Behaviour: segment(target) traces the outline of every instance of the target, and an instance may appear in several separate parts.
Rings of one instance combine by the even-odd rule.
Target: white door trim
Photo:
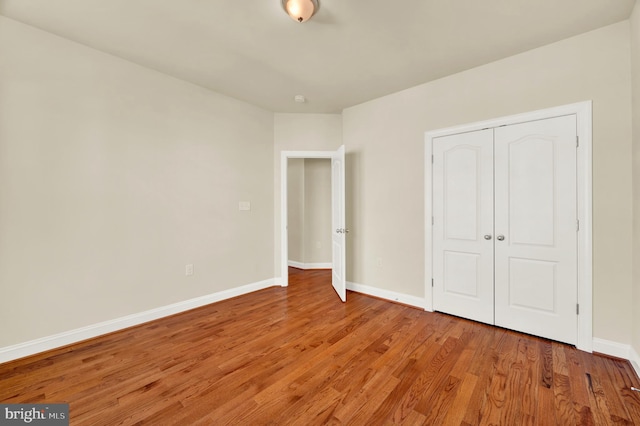
[[[288,193],[287,186],[288,178],[288,159],[331,159],[336,151],[281,151],[281,160],[280,164],[281,174],[281,199],[280,212],[281,219],[280,223],[281,253],[281,286],[284,287],[288,286],[288,232],[287,228],[288,218]]]
[[[578,235],[578,300],[579,306],[577,348],[587,352],[593,352],[592,314],[593,281],[592,270],[592,101],[577,103],[505,117],[425,132],[425,309],[433,312],[432,269],[433,271],[432,252],[433,243],[432,232],[433,202],[432,197],[432,144],[434,138],[454,134],[556,117],[575,114],[577,119],[577,133],[579,140],[579,147],[577,151],[577,209],[580,228]]]

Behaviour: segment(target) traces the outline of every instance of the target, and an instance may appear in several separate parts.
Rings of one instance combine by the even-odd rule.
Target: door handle
[[[504,235],[498,235],[497,238],[497,240],[502,241],[505,239]]]
[[[491,240],[492,238],[492,236],[488,234],[486,235],[484,235],[484,239],[487,240]]]

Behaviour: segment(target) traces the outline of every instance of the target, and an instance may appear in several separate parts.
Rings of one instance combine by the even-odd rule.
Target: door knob
[[[505,239],[504,235],[498,235],[497,238],[497,240],[502,241]]]
[[[486,235],[484,235],[484,239],[487,240],[491,240],[492,238],[492,236],[488,234]]]

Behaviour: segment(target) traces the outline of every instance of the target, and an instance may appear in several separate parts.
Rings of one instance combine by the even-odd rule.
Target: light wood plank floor
[[[0,365],[0,403],[69,402],[72,425],[152,424],[157,425],[289,425],[340,424],[359,425],[396,424],[423,425],[591,425],[640,424],[640,394],[629,389],[640,384],[628,362],[585,353],[566,345],[441,314],[427,312],[350,292],[346,305],[341,303],[330,286],[330,271],[292,271],[289,288],[274,287],[43,354]]]

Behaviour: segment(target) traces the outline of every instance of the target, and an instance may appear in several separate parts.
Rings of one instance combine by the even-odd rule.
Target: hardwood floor
[[[303,425],[326,424],[372,425],[400,423],[411,425],[583,425],[640,424],[640,394],[629,389],[640,384],[628,362],[582,352],[570,346],[441,314],[431,313],[350,292],[346,304],[341,303],[330,285],[330,271],[292,271],[289,288],[270,288],[50,352],[0,365],[0,403],[42,403],[69,402],[71,425],[155,424],[160,425],[260,425]]]

